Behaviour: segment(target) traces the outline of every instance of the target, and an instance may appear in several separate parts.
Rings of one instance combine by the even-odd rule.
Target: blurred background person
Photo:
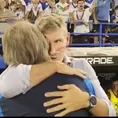
[[[109,89],[107,95],[108,93],[108,96],[111,101],[113,105],[116,110],[116,113],[118,117],[118,80],[116,79],[117,80],[113,80],[111,89]]]
[[[55,12],[56,8],[55,5],[55,1],[53,0],[40,0],[40,2],[42,6],[42,10],[43,10],[42,14],[50,14],[54,12]]]
[[[74,12],[76,10],[77,10],[78,3],[77,5],[78,0],[72,0],[72,2],[71,2],[69,7],[70,11],[70,12]]]
[[[93,13],[93,17],[95,25],[94,26],[93,31],[97,33],[99,32],[100,28],[99,23],[110,23],[110,6],[112,3],[112,9],[114,9],[115,5],[115,1],[113,0],[97,0],[97,7]],[[102,33],[107,33],[107,30],[106,30],[108,26],[109,25],[106,25],[104,24],[101,30],[102,30]],[[98,36],[95,36],[94,39],[94,43],[98,43]],[[102,39],[102,42],[105,43],[106,39],[105,34]]]
[[[32,21],[34,22],[37,18],[37,17],[41,15],[42,11],[43,11],[41,3],[40,4],[39,0],[31,0],[28,4],[28,6],[26,8],[26,12],[25,19],[29,19],[27,20]]]
[[[19,19],[21,20],[24,19],[25,15],[26,6],[25,2],[24,2],[20,0],[12,0],[10,4],[9,5],[9,9],[14,12],[14,13],[18,18]]]
[[[66,20],[64,21],[67,22],[69,21],[69,11],[70,13],[69,8],[70,7],[66,0],[59,0],[59,1],[56,5],[56,10],[57,14],[58,14],[62,16],[64,16],[62,17]]]
[[[73,13],[73,20],[75,21],[73,21],[75,24],[74,33],[88,33],[90,31],[89,28],[89,19],[91,15],[97,4],[96,5],[96,0],[93,2],[92,6],[85,9],[85,0],[78,0],[78,4],[77,11],[76,9]],[[78,36],[74,36],[73,43],[77,43],[79,40],[80,36],[80,34],[78,39]],[[83,38],[82,37],[83,41],[82,41],[83,43],[86,38],[85,36],[84,36],[82,36]]]
[[[114,10],[114,15],[113,13],[111,19],[112,23],[118,23],[118,5],[117,5]]]
[[[6,4],[6,1],[4,0],[0,0],[0,21],[13,20],[17,20],[17,18],[14,13],[10,10],[5,8]]]

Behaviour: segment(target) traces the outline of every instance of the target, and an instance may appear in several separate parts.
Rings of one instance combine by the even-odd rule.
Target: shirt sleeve
[[[0,93],[1,93],[3,97],[7,98],[11,98],[22,93],[24,93],[33,87],[31,86],[30,81],[30,75],[31,65],[25,65],[21,64],[17,66],[18,67],[11,66],[6,69],[0,76]]]
[[[115,109],[111,103],[111,102],[108,97],[107,95],[100,84],[100,81],[99,81],[97,76],[94,70],[90,64],[84,59],[80,59],[82,60],[77,61],[79,60],[75,60],[75,64],[74,64],[76,67],[76,69],[78,65],[78,68],[79,68],[78,64],[79,66],[80,64],[80,69],[85,72],[88,79],[90,79],[90,80],[92,83],[95,90],[96,96],[99,98],[104,100],[108,106],[109,110],[109,116],[116,116],[116,112]]]

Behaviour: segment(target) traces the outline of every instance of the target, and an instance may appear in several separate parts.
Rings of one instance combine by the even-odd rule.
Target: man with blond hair
[[[115,116],[115,111],[108,98],[101,86],[97,77],[93,69],[89,63],[87,61],[79,59],[70,58],[65,55],[65,50],[69,43],[69,35],[67,31],[65,22],[64,21],[61,16],[54,14],[51,15],[47,15],[40,17],[42,18],[37,19],[36,23],[35,23],[38,28],[43,34],[46,38],[50,44],[50,48],[49,52],[51,59],[52,59],[54,63],[55,61],[61,63],[63,62],[71,67],[71,68],[67,70],[66,66],[61,66],[61,69],[56,69],[59,70],[55,72],[60,72],[60,71],[65,74],[69,74],[74,75],[72,74],[77,74],[77,70],[80,69],[86,72],[86,76],[89,78],[92,83],[94,87],[96,96],[93,97],[95,98],[94,105],[90,101],[92,96],[91,95],[87,97],[85,92],[81,91],[80,89],[75,86],[76,85],[74,79],[73,81],[75,85],[73,87],[73,85],[60,86],[57,88],[65,91],[60,92],[48,93],[47,92],[46,97],[59,97],[63,99],[49,101],[43,105],[46,107],[52,105],[56,105],[57,103],[57,106],[51,109],[48,109],[47,112],[50,113],[62,110],[62,113],[57,114],[57,116],[63,116],[72,112],[75,111],[84,109],[89,108],[88,110],[95,116]],[[4,76],[4,72],[1,78],[1,85],[0,92],[5,96],[9,97],[13,97],[17,94],[23,93],[30,89],[31,85],[36,86],[37,84],[41,85],[39,83],[48,77],[55,73],[54,65],[52,66],[46,63],[42,64],[30,66],[29,70],[29,66],[23,65],[19,65],[20,72],[19,70],[13,70],[12,72],[6,73],[6,76]],[[18,77],[20,82],[19,86],[13,85],[12,81],[15,81],[13,80],[17,78],[11,74],[15,73],[15,71],[21,74],[24,79],[25,82],[22,82],[22,80],[19,75]],[[12,75],[12,79],[8,78]],[[8,80],[11,81],[7,85]],[[29,84],[24,83],[29,81]],[[12,92],[8,90],[13,90],[15,91]],[[90,107],[90,102],[93,106]],[[58,105],[62,103],[62,106]],[[80,72],[78,75],[81,76]],[[104,109],[99,109],[102,107]],[[14,90],[14,87],[17,88]],[[63,85],[61,84],[57,83],[60,85]],[[7,86],[7,88],[3,87]],[[54,80],[53,83],[55,83]],[[72,70],[74,69],[75,71]],[[53,91],[55,90],[50,90]]]
[[[3,79],[10,74],[11,70],[13,73],[13,70],[19,68],[17,67],[23,64],[21,63],[28,65],[30,70],[30,64],[40,64],[47,61],[51,61],[50,57],[48,53],[49,47],[47,41],[45,40],[43,35],[39,32],[37,27],[27,22],[18,22],[14,24],[6,30],[6,31],[3,38],[3,45],[4,59],[5,61],[9,66],[2,74],[0,79]],[[47,114],[46,109],[43,105],[44,102],[51,99],[45,97],[44,94],[48,91],[56,90],[57,85],[72,84],[74,84],[79,87],[82,91],[80,89],[80,92],[83,97],[83,98],[89,96],[89,91],[86,86],[83,79],[73,75],[67,75],[63,74],[55,73],[46,80],[35,87],[24,95],[20,95],[10,99],[6,99],[1,96],[0,97],[0,108],[1,106],[0,116],[53,116],[56,114],[54,113]],[[14,86],[14,90],[10,89],[10,92],[15,94],[16,95],[20,94],[15,90],[23,87],[21,82],[26,82],[24,77],[23,77],[21,73],[18,73],[18,70],[16,74],[15,72],[14,75],[9,75],[10,82],[13,76],[17,78],[13,81],[12,87],[13,86]],[[91,116],[90,112],[89,111],[85,109],[80,109],[82,110],[73,111],[73,112],[66,115],[70,116]],[[5,86],[2,85],[3,80],[0,83],[0,93],[2,88],[3,90]],[[20,81],[18,80],[21,79],[16,77],[20,75],[22,80]],[[21,67],[19,71],[23,71]],[[30,84],[27,80],[26,84]],[[53,97],[58,99],[58,95],[57,97]],[[27,70],[24,72],[27,73]],[[62,107],[61,104],[60,107]],[[8,81],[7,82],[10,84]]]

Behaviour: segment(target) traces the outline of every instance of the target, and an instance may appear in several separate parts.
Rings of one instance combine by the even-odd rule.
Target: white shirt
[[[32,88],[32,87],[29,80],[30,80],[30,75],[31,65],[26,65],[20,64],[20,65],[16,67],[12,66],[9,66],[0,76],[0,92],[4,97],[9,98],[13,97],[22,93],[24,93]],[[109,116],[114,116],[116,115],[115,110],[107,96],[100,84],[100,83],[97,77],[95,72],[89,63],[84,59],[74,59],[70,60],[69,58],[65,57],[65,63],[71,62],[72,64],[70,65],[74,68],[78,68],[83,71],[86,72],[86,76],[89,78],[92,83],[94,87],[95,91],[97,97],[102,99],[107,103],[109,110]]]
[[[42,14],[48,14],[46,15],[51,14],[52,10],[52,7],[51,9],[48,3],[49,2],[47,2],[45,3],[47,7],[43,10]]]
[[[67,21],[69,20],[69,11],[70,13],[69,8],[69,4],[65,3],[63,4],[60,2],[59,1],[56,5],[56,9],[57,13],[63,16],[66,22]]]
[[[13,66],[9,66],[0,76],[0,94],[3,94],[1,95],[7,98],[11,98],[22,93],[24,93],[32,87],[29,80],[30,78],[30,73],[29,73],[31,69],[31,65],[27,66],[22,64],[18,65],[17,67]]]
[[[71,3],[69,9],[70,12],[73,12],[77,10],[77,7],[78,5],[74,3]]]
[[[87,22],[88,23],[89,23],[89,19],[91,15],[91,11],[90,13],[89,8],[88,8],[83,11],[85,12],[79,12],[78,10],[74,11],[74,13],[73,14],[75,19],[78,20],[83,20]],[[74,33],[88,33],[89,31],[89,26],[90,25],[86,26],[83,24],[79,24],[81,25],[76,25],[75,30],[74,28]]]

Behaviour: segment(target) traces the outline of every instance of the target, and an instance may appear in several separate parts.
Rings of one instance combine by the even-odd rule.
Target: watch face
[[[91,105],[95,106],[97,102],[96,97],[95,96],[91,96],[90,99]]]

